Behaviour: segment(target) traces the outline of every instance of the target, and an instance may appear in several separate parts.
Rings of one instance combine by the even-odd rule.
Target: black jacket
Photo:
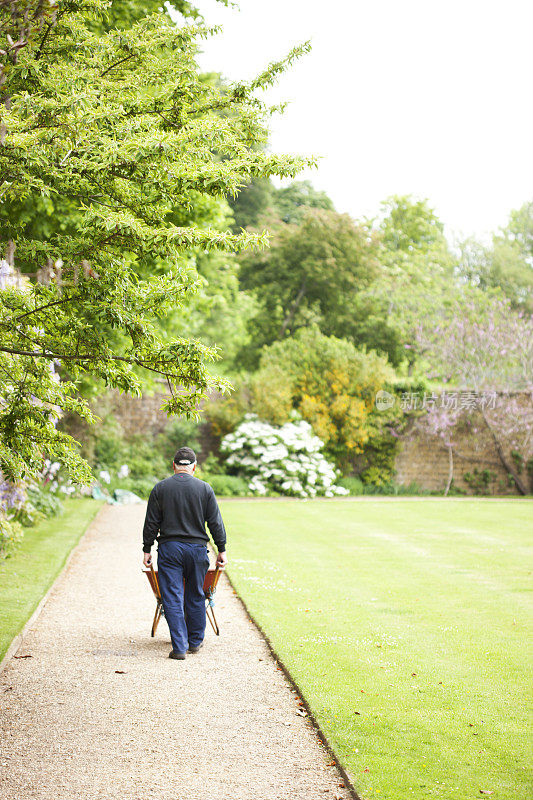
[[[208,542],[208,536],[205,529],[206,522],[219,553],[225,551],[226,533],[214,492],[210,485],[185,472],[179,472],[165,479],[156,484],[150,494],[147,509],[143,532],[143,551],[148,554],[159,532],[158,541],[173,539],[197,543]]]

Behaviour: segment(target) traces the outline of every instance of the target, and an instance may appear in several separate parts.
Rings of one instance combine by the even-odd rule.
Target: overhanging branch
[[[44,351],[31,351],[0,346],[0,352],[36,358],[43,358],[51,360],[78,362],[89,361],[95,362],[102,361],[118,361],[138,366],[166,377],[181,380],[185,377],[182,375],[174,375],[166,370],[154,366],[142,359],[131,357],[112,355],[74,354],[67,354],[51,353]]]

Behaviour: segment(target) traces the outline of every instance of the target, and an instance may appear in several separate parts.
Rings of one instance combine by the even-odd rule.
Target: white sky
[[[220,71],[229,79],[249,79],[296,44],[310,38],[314,49],[287,72],[267,97],[269,101],[290,100],[287,112],[272,119],[272,149],[276,152],[295,152],[321,156],[319,168],[299,175],[330,195],[337,209],[357,217],[377,214],[381,200],[397,192],[428,198],[450,233],[483,236],[505,223],[510,210],[533,198],[531,37],[533,29],[533,2],[527,0],[301,0],[240,0],[240,9],[226,9],[214,0],[196,0],[209,24],[223,24],[224,32],[206,42],[200,64],[204,69]]]

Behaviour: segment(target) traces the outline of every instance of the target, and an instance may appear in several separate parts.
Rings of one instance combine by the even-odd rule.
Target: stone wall
[[[465,479],[465,474],[480,473],[486,470],[490,473],[490,479],[483,492],[492,495],[506,494],[513,495],[520,494],[514,482],[503,465],[491,432],[487,427],[479,410],[475,409],[463,412],[453,430],[453,486],[469,494],[474,494],[472,484]],[[414,425],[400,440],[398,453],[395,461],[396,481],[404,486],[414,483],[429,491],[443,491],[448,483],[450,471],[450,453],[440,437],[420,431]],[[528,436],[527,420],[531,418],[531,401],[528,394],[518,396],[523,414],[523,430],[522,441],[527,442]],[[515,468],[511,453],[513,445],[502,440],[504,458]],[[533,437],[529,435],[529,446],[525,448],[525,461],[533,456]],[[523,467],[520,476],[525,476]]]
[[[109,412],[116,417],[127,436],[144,432],[151,437],[162,433],[169,421],[166,413],[161,410],[161,406],[169,394],[157,393],[153,395],[144,395],[142,399],[112,391],[109,404]]]
[[[396,481],[405,486],[414,483],[428,491],[443,491],[448,483],[450,468],[450,457],[448,449],[439,437],[413,432],[410,436],[405,438],[400,442],[398,454],[395,461]],[[509,484],[508,476],[498,457],[493,443],[486,433],[470,433],[455,436],[458,442],[453,451],[453,486],[469,494],[473,493],[472,487],[464,478],[465,474],[472,473],[476,468],[480,473],[487,469],[494,477],[488,485],[488,494],[518,494],[516,487]]]
[[[161,407],[168,396],[168,392],[157,392],[152,395],[145,394],[142,398],[138,398],[113,391],[100,403],[95,404],[96,413],[101,417],[106,414],[112,414],[120,424],[126,436],[143,433],[150,439],[163,432],[165,428],[175,417],[168,417]],[[202,424],[199,431],[200,447],[197,454],[201,460],[215,449],[216,443],[210,432],[208,425]],[[186,442],[176,442],[176,447],[186,445]]]

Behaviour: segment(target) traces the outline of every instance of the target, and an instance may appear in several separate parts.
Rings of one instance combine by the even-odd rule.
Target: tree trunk
[[[291,306],[288,313],[285,318],[282,325],[279,333],[278,338],[282,339],[288,327],[292,322],[299,305],[305,294],[306,288],[306,283],[305,279],[304,279],[297,296]]]
[[[497,436],[493,427],[490,423],[487,417],[484,409],[481,410],[482,417],[492,437],[495,447],[497,453],[501,463],[506,471],[512,478],[520,494],[524,495],[528,495],[528,487],[521,477],[518,474],[510,462],[506,457],[502,446]]]
[[[452,445],[446,445],[448,450],[449,460],[449,468],[447,484],[444,492],[444,496],[448,496],[449,491],[451,487],[451,485],[453,478],[454,467],[453,454],[453,449]]]

